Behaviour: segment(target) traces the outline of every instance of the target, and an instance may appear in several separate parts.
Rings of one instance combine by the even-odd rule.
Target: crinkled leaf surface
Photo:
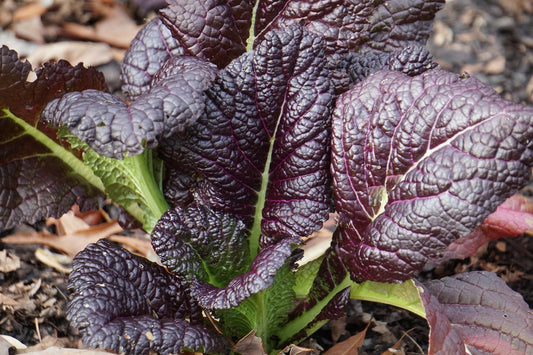
[[[333,241],[334,252],[344,261],[354,281],[370,280],[388,282],[407,279],[417,274],[429,258],[436,256],[458,238],[471,232],[510,195],[528,182],[533,156],[531,148],[533,134],[533,108],[504,101],[491,89],[475,79],[446,72],[440,69],[433,69],[413,78],[395,71],[380,71],[370,76],[338,99],[333,120],[333,154],[332,162],[336,207],[341,219],[339,230]]]
[[[533,313],[524,300],[521,295],[511,289],[494,273],[480,271],[466,273],[427,282],[420,293],[425,307],[431,329],[430,334],[429,354],[443,354],[453,352],[459,354],[471,353],[488,354],[527,354],[533,351]]]
[[[70,93],[50,103],[42,113],[43,119],[55,126],[64,126],[78,138],[86,143],[99,154],[114,158],[122,159],[126,156],[133,156],[158,145],[160,140],[178,132],[182,132],[196,121],[204,109],[204,92],[216,75],[216,68],[203,60],[188,56],[178,56],[170,58],[152,78],[150,90],[139,96],[129,104],[108,93],[95,90],[88,90]]]
[[[431,53],[425,47],[419,46],[409,46],[399,50],[387,52],[378,51],[374,51],[363,53],[350,53],[344,60],[342,64],[349,76],[352,82],[356,83],[361,81],[369,75],[379,70],[386,70],[384,69],[399,71],[411,76],[418,75],[429,69],[433,68],[437,65],[433,60]]]
[[[328,187],[329,177],[329,118],[332,93],[321,40],[316,36],[296,27],[287,30],[270,32],[254,52],[245,53],[220,72],[212,87],[207,91],[206,114],[184,135],[177,135],[164,142],[159,151],[168,165],[192,172],[198,181],[195,191],[202,201],[214,208],[244,219],[252,234],[250,247],[252,258],[257,252],[259,234],[263,234],[262,245],[270,245],[286,237],[304,236],[319,228],[328,215],[329,205]]]
[[[250,266],[250,270],[243,274],[239,275],[230,281],[226,287],[219,288],[205,282],[197,280],[193,281],[191,285],[191,293],[202,307],[213,309],[224,309],[237,306],[241,302],[253,294],[263,290],[272,284],[277,271],[284,265],[291,252],[291,243],[296,243],[299,239],[286,238],[276,244],[263,248],[256,257]]]
[[[207,59],[222,68],[235,58],[245,52],[246,48],[245,44],[251,22],[252,12],[254,1],[250,0],[234,0],[230,1],[222,0],[169,0],[167,7],[161,10],[161,18],[163,22],[168,27],[184,49],[186,53],[201,58]]]
[[[166,61],[172,57],[186,54],[178,40],[174,39],[169,29],[164,25],[159,17],[157,17],[148,22],[137,34],[130,44],[130,48],[125,53],[121,66],[122,91],[127,95],[130,100],[146,92],[150,89],[153,76],[159,71]]]
[[[3,45],[0,49],[0,201],[0,230],[8,229],[23,222],[34,223],[46,217],[58,217],[67,211],[75,203],[91,205],[89,198],[99,195],[104,188],[96,177],[69,149],[68,145],[58,139],[55,130],[49,129],[39,122],[39,116],[44,106],[51,100],[68,92],[92,88],[100,90],[106,90],[104,77],[93,69],[87,69],[80,65],[73,67],[63,60],[53,65],[47,64],[37,71],[37,78],[32,82],[26,81],[31,68],[30,63],[20,61],[16,52]]]
[[[203,324],[201,310],[190,296],[187,284],[182,280],[170,274],[162,267],[145,259],[136,256],[102,239],[97,244],[92,244],[76,256],[68,285],[76,291],[67,309],[67,316],[72,325],[79,329],[83,337],[84,344],[89,347],[107,349],[122,353],[148,354],[151,350],[161,353],[179,353],[183,348],[209,352],[223,352],[227,345],[223,337]]]
[[[253,2],[246,0],[223,1],[215,0],[195,0],[177,1],[173,0],[168,2],[169,6],[161,11],[161,16],[150,21],[137,35],[126,53],[121,66],[123,84],[122,89],[131,100],[149,90],[152,78],[169,58],[181,55],[189,55],[208,60],[222,68],[245,51],[245,43],[251,23]]]
[[[445,0],[394,0],[392,1],[380,1],[369,18],[370,26],[368,30],[368,40],[365,44],[366,47],[388,52],[393,51],[407,47],[414,43],[425,44],[432,30],[434,15],[444,6]]]
[[[254,31],[257,39],[261,39],[264,34],[273,29],[286,27],[294,24],[303,23],[308,30],[324,37],[328,54],[343,54],[353,51],[363,50],[368,47],[388,51],[404,47],[415,43],[424,44],[430,34],[435,13],[443,6],[445,0],[400,0],[384,1],[365,0],[361,1],[351,0],[322,0],[318,1],[300,0],[287,0],[283,1],[269,0],[259,0]]]
[[[240,221],[229,215],[214,211],[205,206],[192,204],[185,208],[178,206],[168,210],[158,222],[152,233],[152,244],[162,263],[172,272],[188,279],[199,279],[221,287],[225,286],[232,278],[243,272],[248,265],[248,246],[245,238],[247,234],[244,224]]]
[[[524,196],[519,194],[515,194],[509,198],[492,213],[486,218],[484,222],[471,233],[458,239],[451,244],[435,258],[430,259],[429,262],[436,264],[449,259],[462,259],[474,255],[481,246],[491,240],[509,237],[515,237],[525,233],[533,233],[533,203],[530,198]]]

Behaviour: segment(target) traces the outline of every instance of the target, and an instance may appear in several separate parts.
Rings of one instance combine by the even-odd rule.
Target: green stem
[[[254,30],[256,19],[256,15],[259,2],[260,1],[256,0],[252,14],[251,24],[246,44],[246,50],[249,51],[253,49],[253,45],[255,40],[255,35]]]
[[[147,217],[146,213],[141,210],[137,204],[132,204],[124,207],[132,216],[143,223],[144,230],[150,233],[161,216],[167,211],[169,207],[162,193],[161,188],[156,181],[153,173],[152,154],[152,150],[146,150],[141,154],[125,158],[123,162],[129,161],[135,173],[132,178],[136,183],[137,187],[145,201],[146,205],[151,212],[151,216]]]
[[[102,182],[94,173],[91,169],[87,166],[71,152],[67,150],[45,134],[22,119],[16,116],[7,109],[3,109],[2,111],[4,115],[23,128],[24,132],[32,137],[37,141],[48,149],[49,149],[50,153],[46,153],[46,155],[56,156],[76,173],[82,177],[91,185],[104,193],[105,188]]]
[[[259,240],[261,233],[261,228],[262,214],[266,199],[266,191],[268,186],[270,167],[271,162],[274,143],[273,141],[275,136],[275,134],[270,142],[270,146],[265,165],[262,175],[261,182],[261,187],[258,193],[258,198],[255,211],[254,222],[251,229],[250,234],[249,240],[250,260],[254,260],[258,253],[259,249]]]
[[[282,344],[291,339],[296,334],[305,329],[305,327],[317,317],[325,306],[332,300],[334,296],[344,289],[353,285],[353,282],[347,274],[345,279],[332,290],[328,295],[328,296],[318,302],[310,309],[278,330],[276,334],[279,339],[279,344]],[[313,334],[308,330],[307,335]],[[309,329],[312,329],[316,330],[314,326]]]

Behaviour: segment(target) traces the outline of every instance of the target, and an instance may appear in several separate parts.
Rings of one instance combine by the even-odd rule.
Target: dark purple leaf
[[[153,230],[151,238],[154,249],[165,266],[172,272],[188,279],[197,278],[215,285],[224,286],[235,276],[243,272],[248,264],[248,248],[245,238],[247,234],[244,224],[233,217],[212,210],[205,206],[193,204],[186,208],[176,207],[167,211],[161,218]]]
[[[265,0],[259,1],[255,26],[256,37],[260,39],[271,30],[301,23],[310,31],[324,37],[328,54],[345,54],[352,51],[359,51],[369,47],[378,49],[382,51],[389,51],[415,44],[424,44],[429,36],[432,26],[432,20],[435,14],[444,5],[444,0],[400,0],[384,1],[365,0],[361,1],[349,0],[322,0],[318,1],[300,0]]]
[[[373,12],[369,19],[371,24],[368,30],[368,40],[365,44],[366,47],[388,52],[398,50],[414,44],[425,44],[432,30],[434,15],[444,6],[445,0],[395,0],[391,1],[380,1],[380,3]]]
[[[187,54],[208,60],[222,68],[226,66],[229,62],[246,51],[246,40],[251,22],[253,6],[254,2],[249,0],[235,0],[231,1],[221,0],[168,0],[168,6],[160,11],[162,20],[172,33]]]
[[[424,304],[431,329],[429,354],[462,353],[491,354],[527,354],[533,351],[533,313],[523,299],[521,295],[511,289],[494,273],[481,271],[465,273],[427,282],[421,294],[421,298]]]
[[[185,52],[178,40],[174,39],[170,31],[162,22],[160,18],[155,18],[143,27],[132,41],[129,48],[125,54],[121,66],[122,90],[127,95],[130,100],[148,91],[151,87],[152,78],[161,68],[166,61],[172,57],[177,56],[184,55]]]
[[[192,125],[204,111],[204,92],[216,75],[216,67],[202,60],[187,56],[175,56],[168,60],[152,78],[151,88],[129,104],[110,94],[95,90],[88,90],[66,94],[61,98],[50,103],[42,113],[43,119],[56,126],[65,126],[74,135],[86,143],[99,154],[110,157],[122,159],[126,156],[138,155],[146,149],[155,148],[161,140],[175,133],[182,132]]]
[[[237,306],[241,302],[252,295],[269,287],[272,283],[277,271],[284,265],[291,252],[291,243],[295,243],[300,242],[298,238],[288,238],[273,245],[263,248],[256,257],[252,263],[249,271],[234,278],[225,287],[221,288],[216,287],[208,283],[196,280],[191,283],[191,295],[197,300],[199,305],[204,308],[215,309],[225,309]]]
[[[123,249],[103,240],[95,244],[91,244],[74,259],[73,270],[70,275],[69,287],[75,290],[74,296],[67,309],[67,317],[73,326],[79,329],[85,345],[92,348],[107,349],[122,353],[148,354],[151,350],[161,353],[179,353],[183,348],[209,352],[223,352],[227,345],[225,339],[214,330],[204,325],[201,310],[189,294],[188,285],[182,280],[170,274],[162,267],[145,259],[133,255]]]
[[[269,245],[286,237],[307,235],[318,229],[328,216],[329,204],[328,188],[329,180],[329,118],[332,95],[322,44],[319,38],[298,28],[292,28],[285,31],[270,32],[254,52],[244,54],[220,72],[212,87],[207,92],[206,113],[186,135],[176,136],[166,141],[160,150],[167,164],[193,172],[199,182],[195,191],[206,204],[244,219],[249,227],[255,215],[256,205],[264,202],[262,230],[264,234],[262,245]]]
[[[47,63],[37,71],[37,78],[31,82],[26,81],[31,68],[30,63],[20,61],[16,52],[4,46],[0,48],[0,226],[0,230],[8,229],[23,222],[34,223],[47,217],[59,217],[77,203],[86,208],[96,206],[95,201],[90,198],[100,195],[99,186],[95,186],[79,168],[83,165],[69,150],[69,146],[56,137],[56,130],[45,127],[39,120],[39,116],[44,106],[51,100],[67,92],[91,88],[106,90],[104,77],[93,69],[87,69],[80,65],[73,67],[63,60],[53,65]],[[63,160],[68,154],[68,164]]]
[[[440,69],[432,69],[412,78],[396,71],[380,71],[370,76],[338,99],[333,120],[333,155],[332,164],[335,192],[336,207],[341,219],[340,230],[332,244],[335,252],[345,263],[354,281],[369,280],[388,282],[408,279],[418,273],[429,258],[433,258],[458,238],[471,232],[508,197],[528,182],[533,156],[531,146],[533,139],[533,108],[502,100],[492,89],[475,79],[446,72]]]
[[[483,223],[469,234],[461,237],[449,245],[444,251],[440,252],[437,258],[430,259],[429,263],[437,264],[446,260],[453,259],[462,259],[474,255],[482,245],[486,244],[490,240],[509,237],[515,237],[528,232],[530,235],[533,231],[533,203],[530,198],[517,194],[509,198],[492,213],[487,217]]]
[[[343,63],[346,71],[350,77],[352,82],[356,83],[361,81],[369,75],[379,70],[387,69],[399,71],[411,76],[418,75],[427,70],[436,67],[437,64],[433,61],[432,56],[426,48],[419,46],[412,46],[397,51],[389,52],[382,52],[378,51],[365,53],[352,53],[347,56]]]

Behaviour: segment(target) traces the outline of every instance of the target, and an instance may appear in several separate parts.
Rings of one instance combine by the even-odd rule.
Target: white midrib
[[[409,173],[417,168],[419,164],[436,152],[441,149],[443,149],[451,144],[456,138],[473,130],[484,123],[489,119],[487,118],[465,129],[458,132],[449,138],[444,142],[432,148],[428,149],[420,159],[419,159],[404,173],[401,176],[395,184],[395,186],[404,181],[406,177]],[[373,216],[372,220],[374,220],[383,213],[388,202],[388,197],[389,195],[386,182],[382,192],[382,196],[379,211]],[[431,142],[431,135],[428,141],[428,146]],[[495,117],[495,115],[491,117]]]
[[[266,199],[266,194],[268,186],[270,174],[270,168],[275,141],[278,129],[285,107],[286,98],[285,97],[281,106],[279,115],[277,119],[276,125],[272,135],[269,141],[269,149],[263,171],[261,175],[261,187],[258,193],[258,198],[255,211],[254,220],[251,230],[249,242],[251,261],[257,256],[259,247],[259,240],[261,233],[261,223],[263,215],[262,214]],[[266,131],[266,124],[265,129]]]

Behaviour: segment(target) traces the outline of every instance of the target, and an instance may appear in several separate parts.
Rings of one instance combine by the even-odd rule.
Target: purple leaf
[[[263,248],[256,257],[252,263],[249,271],[234,278],[225,287],[221,288],[216,287],[208,283],[197,280],[193,281],[191,285],[191,295],[197,300],[199,305],[204,308],[215,309],[224,309],[234,307],[253,294],[262,291],[269,287],[272,283],[277,271],[284,265],[291,252],[291,243],[299,243],[299,238],[288,238],[273,245]]]
[[[322,44],[318,37],[296,27],[287,30],[270,32],[254,52],[244,54],[220,72],[212,87],[207,92],[206,113],[186,135],[172,137],[159,149],[167,165],[191,171],[198,179],[195,192],[204,202],[214,208],[244,219],[249,227],[252,223],[257,205],[264,199],[262,230],[264,235],[261,245],[269,245],[286,237],[307,235],[319,228],[328,215],[329,207],[328,185],[329,181],[329,119],[332,94]]]
[[[431,330],[430,335],[429,354],[460,353],[467,353],[508,354],[526,354],[533,351],[533,313],[520,295],[508,287],[505,282],[493,273],[483,271],[466,273],[427,282],[421,295],[426,310]]]
[[[245,42],[248,34],[252,16],[253,1],[247,0],[235,0],[231,1],[219,0],[185,0],[181,1],[169,0],[168,6],[160,11],[161,19],[173,34],[187,54],[208,60],[222,68],[235,58],[245,52],[246,48]]]
[[[310,31],[324,37],[327,54],[345,54],[351,51],[363,50],[368,47],[378,49],[382,51],[389,51],[415,44],[424,44],[429,36],[432,26],[432,20],[435,14],[444,5],[444,0],[395,0],[386,2],[369,0],[360,1],[348,0],[323,0],[319,1],[299,0],[288,0],[282,1],[264,0],[258,2],[257,16],[255,27],[256,38],[261,39],[269,31],[301,23]]]
[[[16,52],[2,45],[0,52],[0,175],[1,182],[0,205],[0,230],[8,229],[23,222],[34,223],[47,217],[58,217],[70,209],[74,203],[79,203],[83,208],[96,207],[96,202],[93,198],[100,194],[99,187],[86,180],[82,172],[75,168],[84,165],[70,151],[68,144],[59,140],[54,129],[48,128],[39,122],[39,116],[44,106],[51,100],[68,92],[90,88],[105,90],[106,86],[103,76],[93,69],[87,69],[80,65],[73,67],[64,60],[52,65],[47,63],[37,71],[37,78],[31,82],[26,81],[31,68],[30,63],[20,61]],[[68,163],[63,160],[68,155]]]
[[[368,40],[364,46],[386,52],[395,51],[416,44],[425,44],[432,31],[434,15],[444,6],[445,0],[395,0],[391,1],[381,1],[369,18],[371,24],[368,30]]]
[[[332,244],[336,254],[342,258],[354,281],[369,280],[387,282],[405,280],[417,274],[428,260],[435,257],[456,239],[471,232],[508,197],[528,182],[533,157],[531,146],[533,139],[533,109],[503,100],[491,89],[475,79],[456,75],[439,69],[433,69],[414,77],[391,71],[380,71],[370,76],[338,99],[333,120],[333,155],[332,162],[336,207],[341,219],[340,230]]]
[[[343,65],[350,78],[353,83],[357,83],[363,80],[369,75],[379,70],[385,69],[399,71],[410,76],[418,75],[427,70],[433,68],[437,65],[433,60],[431,53],[425,47],[417,46],[412,46],[391,52],[386,52],[374,51],[366,53],[351,53],[344,61]]]
[[[176,207],[167,211],[158,222],[151,235],[152,244],[162,263],[172,272],[188,279],[197,278],[215,285],[224,286],[235,276],[241,273],[248,264],[246,236],[246,231],[243,223],[230,216],[212,210],[205,206],[193,204],[186,208]]]
[[[204,110],[204,92],[216,75],[216,67],[202,60],[186,56],[176,56],[167,61],[157,73],[152,77],[151,88],[129,104],[110,94],[95,90],[88,90],[70,93],[50,103],[42,113],[43,119],[56,126],[65,126],[73,134],[86,143],[99,154],[110,157],[122,159],[126,156],[138,155],[146,149],[155,148],[161,139],[166,138],[175,133],[183,132],[195,122]]]
[[[227,345],[225,339],[213,330],[204,325],[200,307],[190,298],[187,284],[169,273],[162,267],[147,260],[133,255],[121,248],[116,247],[106,241],[102,240],[95,244],[91,244],[74,259],[73,269],[69,281],[69,287],[75,291],[74,296],[67,309],[67,317],[73,326],[79,328],[85,346],[110,350],[123,353],[147,354],[152,351],[163,353],[179,353],[183,348],[209,352],[223,352]]]
[[[449,259],[462,259],[474,255],[481,246],[491,240],[502,238],[518,236],[527,232],[531,233],[533,230],[533,203],[529,198],[515,193],[496,209],[496,211],[489,215],[482,224],[467,235],[461,237],[452,243],[443,251],[439,253],[438,258],[429,259],[429,262],[436,264]]]
[[[172,57],[177,56],[184,55],[185,52],[178,40],[174,39],[170,31],[162,22],[160,18],[155,18],[143,27],[132,41],[129,48],[126,52],[121,65],[122,90],[131,101],[136,97],[146,92],[150,89],[153,76],[158,72],[166,61]]]

